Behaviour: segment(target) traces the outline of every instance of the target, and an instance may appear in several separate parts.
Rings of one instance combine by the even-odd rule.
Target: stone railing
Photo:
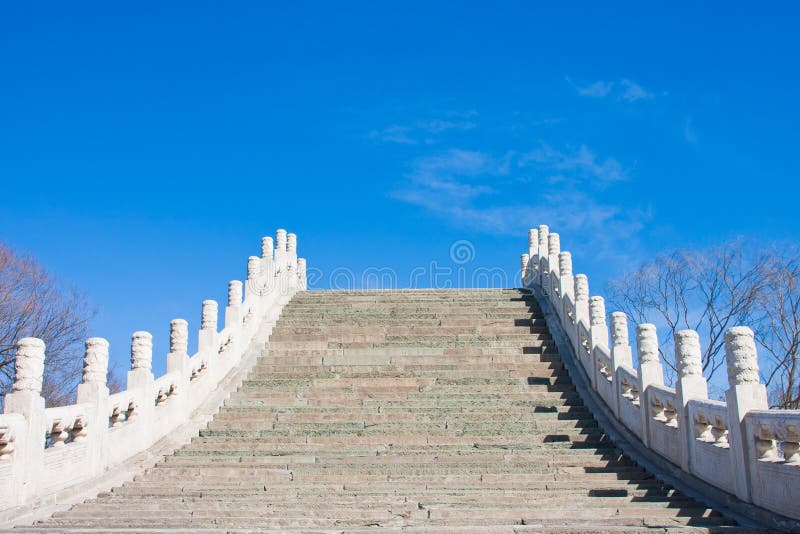
[[[603,297],[590,295],[587,276],[581,274],[573,275],[571,254],[560,250],[559,236],[543,225],[529,231],[529,252],[521,256],[522,279],[524,287],[535,288],[550,305],[565,337],[585,374],[585,382],[605,406],[605,412],[649,449],[681,471],[744,502],[793,519],[800,519],[800,411],[769,410],[765,386],[759,382],[757,355],[753,332],[744,326],[729,328],[724,337],[729,387],[725,402],[709,400],[706,381],[702,374],[701,346],[697,332],[685,329],[676,334],[674,343],[678,368],[675,388],[665,386],[656,329],[653,324],[643,324],[636,327],[638,367],[634,369],[626,315],[620,312],[611,313],[609,330]]]
[[[85,484],[148,449],[186,423],[223,380],[241,366],[259,328],[273,324],[292,295],[306,286],[305,260],[296,256],[296,236],[278,229],[275,249],[271,237],[262,238],[262,255],[248,258],[246,283],[236,280],[229,282],[224,327],[219,331],[217,302],[210,300],[203,301],[197,354],[188,355],[189,323],[181,318],[171,321],[166,373],[156,380],[152,373],[152,335],[147,332],[134,332],[131,345],[131,368],[127,376],[127,389],[111,395],[107,387],[108,343],[104,338],[89,338],[86,343],[82,384],[78,385],[77,404],[46,409],[41,393],[46,347],[40,339],[22,338],[17,345],[13,391],[6,396],[4,412],[0,417],[0,509],[11,513],[21,507],[32,508],[43,502],[54,502],[54,495]]]

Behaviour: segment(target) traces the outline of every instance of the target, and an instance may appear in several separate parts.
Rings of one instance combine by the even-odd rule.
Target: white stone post
[[[547,293],[551,302],[554,306],[558,304],[557,299],[557,295],[553,295],[553,288],[551,282],[551,273],[554,272],[558,275],[560,247],[560,238],[558,233],[550,233],[548,236],[548,256],[547,267],[548,271],[546,277],[542,277],[542,285],[547,288]]]
[[[287,263],[287,267],[289,271],[296,271],[297,251],[297,237],[295,233],[287,233],[287,255],[286,259]]]
[[[275,248],[274,257],[274,262],[276,273],[283,273],[286,269],[287,239],[287,233],[285,229],[278,229],[276,232]]]
[[[756,459],[755,436],[747,435],[744,422],[747,412],[754,410],[765,410],[769,408],[766,389],[764,385],[760,383],[756,348],[753,331],[749,327],[738,326],[726,331],[724,338],[729,388],[726,393],[726,397],[729,421],[729,439],[736,493],[737,497],[747,502],[751,502],[750,486],[756,474],[750,470],[754,470]]]
[[[547,225],[540,225],[538,231],[538,254],[537,252],[538,259],[537,270],[534,276],[534,281],[541,284],[543,280],[544,266],[545,260],[548,256],[549,249],[548,248],[548,239],[549,229]]]
[[[574,278],[575,312],[574,310],[575,323],[574,327],[570,329],[573,337],[573,345],[582,364],[586,367],[586,360],[583,353],[580,329],[581,322],[585,325],[588,331],[590,325],[589,310],[589,292],[588,279],[585,274],[577,274]],[[585,368],[589,375],[589,368]]]
[[[238,280],[231,280],[228,285],[228,303],[225,312],[225,327],[230,328],[236,325],[240,325],[242,319],[241,315],[242,297],[242,282]]]
[[[272,237],[264,236],[261,241],[262,265],[261,271],[266,274],[273,273],[273,258],[274,242]]]
[[[107,464],[108,450],[108,428],[110,411],[108,403],[109,391],[107,385],[107,380],[109,349],[109,343],[105,338],[94,337],[86,340],[82,383],[78,386],[77,395],[77,404],[91,404],[94,411],[86,414],[88,422],[86,442],[87,449],[88,469],[92,477],[101,474]]]
[[[307,289],[306,258],[298,258],[297,265],[298,289],[303,290]]]
[[[188,390],[191,378],[190,359],[188,352],[188,322],[183,319],[173,319],[170,323],[170,351],[167,357],[167,373],[178,373],[175,382],[176,388],[170,395],[170,401],[173,417],[184,417],[188,413],[189,399]]]
[[[529,287],[529,278],[530,280],[529,271],[529,264],[530,258],[529,254],[521,254],[520,259],[521,279],[522,287],[525,288]]]
[[[567,301],[574,303],[574,288],[575,284],[573,276],[571,253],[565,251],[559,254],[559,274],[561,302],[558,306],[557,310],[565,332],[571,332],[575,329],[571,322],[572,319],[568,316],[566,306]]]
[[[538,254],[538,229],[530,229],[528,233],[528,243],[529,265],[528,280],[530,284],[533,279],[533,273],[537,272],[539,259]]]
[[[621,381],[617,372],[621,364],[633,368],[632,351],[629,342],[629,334],[627,318],[625,312],[613,312],[611,315],[611,336],[612,340],[611,355],[612,373],[614,385],[615,401],[613,408],[616,416],[619,416],[620,407],[620,403],[622,396]]]
[[[657,334],[655,325],[648,323],[637,326],[638,382],[639,390],[642,438],[645,445],[649,447],[650,437],[651,408],[647,388],[651,385],[664,386],[663,369],[659,359],[659,348]]]
[[[189,363],[188,348],[188,321],[180,319],[173,319],[170,323],[170,351],[167,357],[167,373],[178,372],[183,376],[189,373],[188,367]]]
[[[606,321],[606,314],[604,300],[602,296],[594,296],[589,299],[590,317],[590,345],[589,349],[592,366],[591,378],[593,387],[597,388],[597,384],[599,372],[597,359],[595,356],[595,347],[601,347],[608,348],[608,327]]]
[[[692,472],[691,458],[695,440],[694,431],[694,422],[689,420],[688,413],[688,402],[693,399],[704,400],[708,398],[708,390],[706,381],[702,374],[702,357],[698,333],[692,330],[680,330],[675,335],[675,350],[677,366],[676,398],[679,432],[683,438],[681,462],[681,467],[684,471]]]
[[[611,315],[612,348],[611,349],[613,370],[616,377],[616,372],[619,367],[624,364],[633,369],[632,350],[629,343],[629,334],[627,316],[624,312],[613,312]]]
[[[203,352],[207,352],[212,355],[216,353],[218,339],[218,305],[216,301],[212,300],[204,300],[202,304],[201,321],[201,327],[198,337],[198,351]],[[211,364],[210,360],[207,364]]]
[[[251,256],[248,258],[247,271],[247,277],[245,287],[245,301],[249,301],[252,300],[251,295],[257,297],[261,291],[260,271],[261,267],[261,259],[256,256]]]
[[[86,340],[85,345],[85,352],[82,383],[78,386],[77,403],[93,402],[98,396],[108,396],[107,378],[109,343],[104,338],[94,337]]]
[[[133,412],[128,415],[137,425],[137,431],[134,438],[138,444],[136,450],[141,450],[151,444],[152,425],[152,414],[154,410],[154,401],[156,393],[153,389],[154,377],[152,371],[152,357],[153,353],[152,336],[148,331],[137,331],[132,334],[131,343],[131,369],[127,374],[127,390],[138,390],[137,401]]]
[[[12,387],[12,392],[6,395],[4,409],[5,414],[18,414],[24,417],[25,425],[22,431],[15,435],[15,451],[12,466],[12,487],[5,489],[16,497],[16,503],[20,504],[31,501],[44,474],[44,437],[46,432],[45,403],[41,393],[44,367],[45,345],[42,340],[35,338],[23,338],[17,342],[15,365],[15,380]]]

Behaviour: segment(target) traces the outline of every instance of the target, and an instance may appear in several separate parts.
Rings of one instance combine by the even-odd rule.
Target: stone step
[[[371,532],[380,527],[391,532],[630,532],[736,531],[733,522],[661,482],[620,452],[582,402],[565,369],[535,298],[517,290],[307,291],[298,293],[284,310],[250,374],[210,422],[192,441],[131,481],[37,525],[43,531],[268,531]]]

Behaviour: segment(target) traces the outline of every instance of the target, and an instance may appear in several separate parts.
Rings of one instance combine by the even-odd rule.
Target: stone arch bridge
[[[166,374],[156,379],[151,371],[152,337],[148,332],[133,333],[126,390],[110,395],[107,387],[108,343],[102,338],[87,339],[83,379],[74,405],[46,409],[40,392],[46,347],[36,338],[18,340],[15,382],[0,419],[0,525],[18,532],[201,532],[205,531],[426,532],[586,532],[799,530],[800,517],[800,411],[768,411],[765,387],[759,383],[754,334],[746,327],[731,328],[724,337],[729,385],[725,401],[709,400],[700,365],[700,344],[696,332],[680,331],[675,342],[679,369],[676,388],[665,387],[654,325],[643,324],[630,331],[623,313],[606,314],[602,296],[591,296],[586,275],[573,275],[571,255],[560,250],[559,236],[543,225],[529,232],[527,252],[521,256],[523,288],[495,290],[306,291],[305,261],[296,255],[296,236],[279,229],[276,238],[263,237],[261,255],[248,258],[246,282],[231,281],[222,324],[216,301],[203,301],[197,353],[188,354],[188,322],[172,320]]]

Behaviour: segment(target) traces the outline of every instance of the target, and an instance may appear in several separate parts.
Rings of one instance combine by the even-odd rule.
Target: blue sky
[[[463,239],[474,244],[475,256],[469,265],[516,270],[531,225],[550,224],[574,255],[576,272],[587,272],[595,292],[612,276],[666,248],[710,245],[738,235],[795,240],[800,224],[796,215],[798,163],[799,8],[794,3],[641,3],[538,5],[532,3],[406,2],[320,3],[212,2],[54,3],[5,3],[0,10],[0,239],[35,256],[58,276],[84,290],[99,311],[91,333],[110,339],[113,359],[123,371],[127,367],[130,333],[143,328],[155,334],[155,370],[162,371],[169,319],[184,316],[196,330],[203,298],[224,302],[227,280],[244,277],[247,257],[259,251],[259,238],[282,226],[298,234],[298,250],[311,266],[329,274],[335,268],[393,267],[402,284],[416,266],[450,265],[450,244]]]

